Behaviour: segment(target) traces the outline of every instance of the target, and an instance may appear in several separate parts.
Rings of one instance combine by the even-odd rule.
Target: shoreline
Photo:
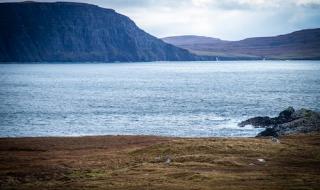
[[[187,137],[182,136],[178,136],[152,135],[86,135],[82,136],[16,136],[0,137],[0,139],[52,139],[74,138],[101,138],[120,137],[139,137],[143,138],[144,137],[148,137],[153,138],[151,137],[158,138],[177,139],[202,139],[221,138],[227,138],[225,139],[234,138],[240,138],[238,139],[244,138],[242,139],[249,138],[258,138],[260,137],[252,136],[211,136],[197,137],[189,136],[191,137],[185,136]]]
[[[133,189],[258,189],[316,189],[320,184],[320,133],[313,133],[280,137],[278,142],[269,137],[258,138],[248,137],[225,138],[221,137],[203,138],[181,138],[150,136],[97,136],[75,137],[37,137],[15,138],[0,138],[0,189]]]

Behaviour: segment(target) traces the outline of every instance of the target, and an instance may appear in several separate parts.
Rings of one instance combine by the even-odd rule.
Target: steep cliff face
[[[44,61],[48,62],[61,61],[81,61],[114,62],[153,61],[168,60],[172,61],[179,60],[197,60],[199,58],[185,50],[166,43],[150,35],[137,27],[134,22],[127,17],[117,13],[114,10],[101,8],[93,5],[78,3],[68,3],[64,2],[52,3],[45,3],[26,2],[22,3],[0,3],[0,62],[27,62],[32,61],[37,62]]]

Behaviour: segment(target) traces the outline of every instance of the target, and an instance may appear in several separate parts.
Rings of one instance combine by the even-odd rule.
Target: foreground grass
[[[36,138],[14,139],[0,139],[0,189],[138,189],[230,189],[320,189],[320,134],[311,135],[293,136],[281,138],[279,143],[274,142],[270,139],[242,138],[213,138],[187,139],[152,137],[91,137],[69,138]]]

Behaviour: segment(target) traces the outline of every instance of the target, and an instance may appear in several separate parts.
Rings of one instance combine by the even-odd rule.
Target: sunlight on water
[[[310,108],[316,110],[320,110],[320,61],[286,61],[258,62],[254,61],[246,62],[167,62],[145,63],[109,64],[0,64],[0,136],[67,136],[90,135],[156,135],[190,137],[225,136],[254,136],[262,129],[256,129],[252,127],[241,128],[237,127],[237,122],[254,116],[265,115],[274,116],[282,110],[289,106]]]

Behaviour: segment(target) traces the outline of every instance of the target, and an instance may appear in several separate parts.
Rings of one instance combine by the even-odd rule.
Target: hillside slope
[[[185,50],[166,43],[159,39],[150,35],[137,27],[135,23],[126,16],[116,13],[114,10],[101,8],[94,5],[79,3],[70,3],[64,2],[50,3],[21,2],[23,3],[0,3],[0,62],[53,62],[76,61],[83,62],[87,61],[94,62],[117,62],[156,61],[197,60],[200,58],[192,54]]]
[[[320,28],[316,29],[310,29],[298,31],[288,34],[271,37],[264,37],[250,38],[238,41],[229,41],[217,40],[216,38],[200,37],[196,41],[194,37],[192,37],[194,43],[190,43],[190,36],[180,36],[163,38],[163,41],[191,51],[200,55],[222,56],[231,57],[246,57],[250,58],[254,57],[264,59],[320,59]]]

